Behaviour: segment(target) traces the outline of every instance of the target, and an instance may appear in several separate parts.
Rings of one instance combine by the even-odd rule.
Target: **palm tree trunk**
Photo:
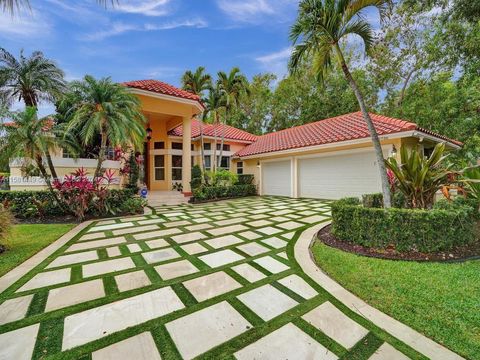
[[[53,179],[54,180],[58,180],[58,176],[55,168],[50,154],[48,150],[47,149],[45,156],[46,154],[46,158],[47,162],[51,175]]]
[[[222,124],[222,131],[221,140],[220,153],[218,161],[218,168],[222,167],[221,166],[222,159],[223,155],[223,150],[225,135],[225,126],[226,124]],[[226,116],[228,119],[228,111],[226,111]],[[226,121],[224,122],[226,123]]]
[[[384,205],[385,208],[391,208],[391,199],[390,186],[388,180],[381,144],[377,133],[366,107],[364,99],[362,94],[351,74],[338,44],[336,44],[335,47],[336,53],[342,69],[346,78],[350,85],[356,97],[365,121],[369,130],[374,148],[377,161],[380,173]]]
[[[205,169],[204,146],[203,126],[203,120],[204,113],[202,113],[202,115],[198,118],[200,118],[199,123],[200,129],[200,133],[201,151],[201,163],[202,175],[205,171]]]
[[[102,165],[105,159],[106,149],[106,142],[107,144],[106,134],[102,131],[101,138],[101,145],[100,150],[98,156],[98,160],[97,165],[94,176],[94,184],[99,177],[100,177],[102,168]]]
[[[213,159],[211,159],[211,163],[212,171],[215,172],[216,172],[217,159],[216,155],[217,153],[217,124],[218,126],[217,115],[215,111],[214,116],[214,146]]]
[[[43,160],[41,156],[35,156],[35,161],[40,172],[42,176],[45,181],[50,192],[59,205],[59,207],[65,211],[69,211],[69,210],[62,201],[58,195],[58,193],[54,191],[53,187],[50,180],[49,176],[43,163]]]

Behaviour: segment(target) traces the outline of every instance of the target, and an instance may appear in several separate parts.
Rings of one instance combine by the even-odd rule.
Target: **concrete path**
[[[460,358],[439,345],[418,340],[414,343],[407,337],[388,335],[389,327],[379,325],[375,317],[367,318],[350,307],[348,301],[337,296],[326,281],[310,274],[308,246],[315,230],[331,219],[328,201],[265,197],[242,199],[196,206],[184,205],[158,207],[155,214],[108,220],[83,224],[24,264],[0,279],[0,359],[27,359],[52,356],[63,359],[76,359],[84,357],[95,359],[190,359],[194,358],[281,359],[337,359],[343,357],[370,359],[396,359],[425,358],[423,343],[433,346],[442,359]]]

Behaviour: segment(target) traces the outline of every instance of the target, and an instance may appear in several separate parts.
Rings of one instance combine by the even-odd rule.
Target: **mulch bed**
[[[327,245],[347,252],[365,256],[384,259],[399,260],[422,261],[453,262],[474,259],[480,259],[480,241],[476,241],[476,242],[467,246],[461,246],[446,252],[428,253],[424,253],[416,251],[400,252],[397,251],[392,247],[385,249],[370,248],[360,245],[347,242],[336,238],[331,232],[331,225],[328,225],[321,230],[320,230],[317,236],[320,241]]]

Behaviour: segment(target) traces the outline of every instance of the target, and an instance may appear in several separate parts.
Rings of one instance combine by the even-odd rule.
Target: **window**
[[[224,144],[223,147],[223,151],[230,151],[230,145],[226,144]],[[217,144],[217,150],[220,150],[221,148],[221,144]]]
[[[155,180],[157,181],[161,181],[165,180],[165,161],[164,155],[155,155],[154,158],[154,166]]]
[[[204,143],[204,150],[211,150],[211,143]]]
[[[194,144],[191,144],[191,151],[194,151]]]
[[[224,156],[223,155],[221,160],[220,167],[220,168],[224,169],[229,170],[230,166],[230,157]]]
[[[182,180],[182,156],[180,155],[172,155],[172,180]]]
[[[154,149],[156,150],[160,149],[164,149],[165,148],[165,144],[162,140],[162,142],[154,142]]]
[[[182,150],[183,148],[183,143],[176,142],[172,142],[171,147],[173,149]]]
[[[243,174],[243,163],[244,162],[240,161],[238,162],[237,163],[237,174],[239,175]]]
[[[211,156],[207,155],[209,156],[205,156],[204,158],[205,170],[211,170]]]

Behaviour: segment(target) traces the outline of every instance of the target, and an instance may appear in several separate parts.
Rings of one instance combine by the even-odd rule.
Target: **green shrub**
[[[13,220],[13,218],[9,210],[4,207],[4,206],[0,204],[0,245],[5,243],[10,232],[11,227]]]
[[[242,175],[238,175],[238,184],[245,185],[250,185],[254,183],[254,175],[252,174],[240,174]]]
[[[192,172],[191,176],[192,178],[190,184],[192,191],[195,189],[196,189],[202,185],[202,173],[201,169],[199,165],[194,165],[192,168]]]
[[[257,193],[256,187],[253,185],[241,185],[237,185],[227,186],[202,186],[198,188],[193,190],[193,196],[194,202],[199,202],[218,199],[241,197],[256,195]]]
[[[125,214],[129,214],[133,215],[138,214],[143,214],[144,212],[144,208],[147,204],[146,200],[142,198],[138,197],[132,197],[127,199],[121,204],[119,209],[120,213]]]
[[[368,247],[381,248],[386,248],[392,245],[399,251],[417,250],[423,252],[431,252],[448,250],[460,245],[471,243],[476,240],[476,222],[479,213],[471,206],[459,204],[446,206],[441,204],[431,210],[404,209],[392,208],[388,209],[368,208],[343,200],[332,203],[332,233],[340,239]]]
[[[381,193],[375,193],[373,194],[366,194],[362,196],[362,202],[364,207],[369,208],[383,208],[383,194]]]
[[[139,189],[138,187],[138,183],[140,176],[140,169],[135,156],[135,152],[131,151],[128,162],[128,166],[129,172],[127,188],[132,190],[136,193]]]

